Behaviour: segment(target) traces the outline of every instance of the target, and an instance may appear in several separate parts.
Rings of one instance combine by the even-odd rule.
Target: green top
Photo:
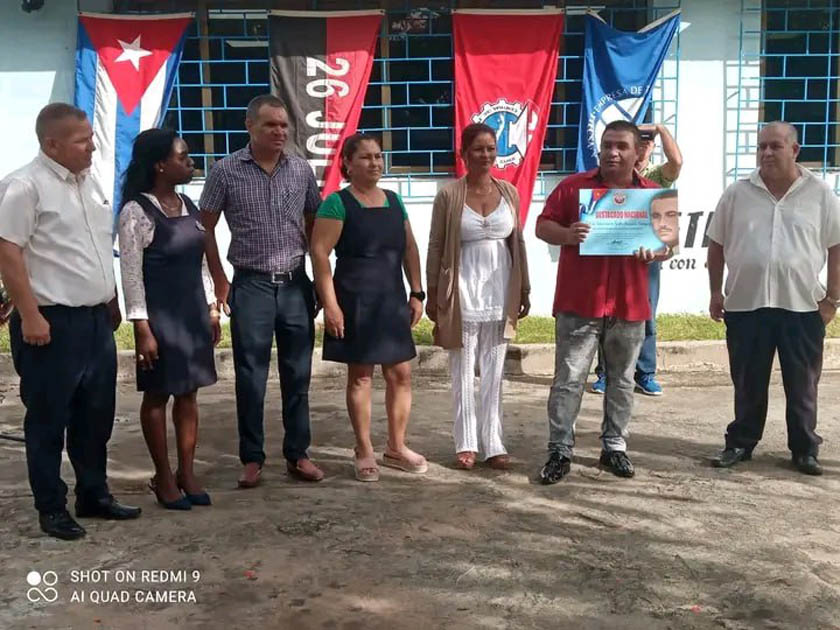
[[[655,165],[649,163],[646,168],[641,171],[642,176],[658,184],[664,188],[670,188],[673,186],[674,180],[668,179],[663,173],[663,164]]]
[[[316,218],[322,218],[339,220],[343,222],[346,216],[346,211],[341,197],[338,192],[334,192],[327,197],[321,204],[318,209],[316,214]],[[401,197],[397,194],[397,199],[401,208],[404,220],[408,220],[408,215]],[[387,194],[386,197],[384,207],[389,207],[389,202]],[[366,207],[360,202],[361,207]]]

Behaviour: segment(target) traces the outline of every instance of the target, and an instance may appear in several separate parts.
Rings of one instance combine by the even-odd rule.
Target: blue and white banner
[[[623,119],[636,123],[642,122],[649,106],[654,85],[673,38],[678,29],[680,18],[678,10],[635,32],[618,31],[606,24],[597,14],[587,13],[585,21],[585,42],[581,113],[576,167],[579,172],[598,167],[598,157],[601,136],[606,125],[615,120]]]
[[[121,180],[130,160],[134,139],[143,130],[158,126],[162,123],[170,99],[180,60],[186,29],[193,19],[193,14],[135,16],[81,14],[79,18],[76,57],[75,105],[86,112],[93,127],[95,150],[90,173],[110,200],[115,213],[119,213]]]

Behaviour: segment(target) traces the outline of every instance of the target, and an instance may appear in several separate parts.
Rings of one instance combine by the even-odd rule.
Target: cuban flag
[[[160,125],[166,113],[181,56],[186,30],[193,19],[193,14],[141,16],[100,15],[83,13],[79,15],[76,61],[75,105],[85,111],[92,125],[96,150],[90,172],[106,195],[110,194],[115,214],[119,212],[121,179],[130,161],[134,139],[141,131]]]
[[[643,121],[651,100],[654,85],[680,22],[680,12],[677,10],[635,32],[619,31],[609,26],[595,13],[588,13],[585,18],[585,37],[583,86],[576,166],[579,172],[597,167],[601,136],[606,125],[615,120],[623,119],[637,124]]]

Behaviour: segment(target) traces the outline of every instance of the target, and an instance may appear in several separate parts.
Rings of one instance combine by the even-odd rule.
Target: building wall
[[[706,226],[728,181],[727,168],[734,142],[731,136],[734,132],[733,102],[737,104],[740,19],[738,4],[725,0],[682,0],[682,21],[685,26],[680,36],[678,96],[678,143],[684,156],[684,165],[679,179],[681,248],[679,255],[664,264],[661,280],[659,311],[666,313],[706,311],[708,305],[707,271],[705,267],[706,251],[703,242]]]
[[[659,312],[700,312],[706,309],[708,301],[703,240],[706,224],[727,182],[727,172],[732,168],[735,126],[738,114],[738,72],[755,73],[756,68],[740,68],[739,30],[740,18],[737,4],[724,0],[682,0],[682,22],[690,24],[680,35],[677,138],[686,160],[680,180],[682,249],[678,256],[664,265]],[[72,101],[75,63],[76,13],[75,2],[49,0],[42,10],[28,15],[22,12],[17,1],[0,3],[0,100],[3,104],[0,131],[5,146],[15,148],[0,153],[0,177],[35,155],[34,120],[38,110],[47,102],[59,100]],[[556,184],[556,180],[539,181],[525,230],[533,290],[533,314],[550,314],[558,250],[535,239],[534,224],[547,192]],[[443,180],[411,181],[392,179],[385,184],[403,193],[421,253],[426,251],[432,200]],[[85,0],[85,10],[108,10],[109,0]],[[229,237],[225,223],[221,221],[219,242],[225,252]],[[195,182],[186,189],[195,200],[200,196],[201,182]],[[756,112],[741,112],[740,116],[756,116]]]
[[[28,14],[23,12],[18,1],[0,2],[0,98],[3,114],[0,118],[0,137],[6,150],[0,152],[0,175],[15,169],[36,153],[38,148],[34,133],[34,122],[39,109],[49,102],[73,100],[76,33],[76,2],[46,2],[44,9]]]

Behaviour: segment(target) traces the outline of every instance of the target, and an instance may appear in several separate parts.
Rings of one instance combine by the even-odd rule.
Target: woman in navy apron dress
[[[194,505],[210,505],[210,498],[195,478],[193,467],[198,422],[197,389],[216,382],[213,347],[220,337],[219,316],[204,259],[205,233],[196,207],[190,199],[175,192],[175,186],[189,182],[194,168],[186,143],[171,130],[151,129],[137,136],[124,185],[119,225],[121,268],[127,315],[134,325],[138,391],[144,392],[141,408],[141,422],[145,439],[155,466],[155,474],[150,485],[161,505],[169,509],[189,509]],[[166,406],[170,396],[174,397],[173,414],[177,440],[178,470],[173,475],[168,458],[166,436]]]
[[[317,288],[324,310],[325,332],[323,350],[323,359],[348,364],[347,400],[348,410],[355,435],[355,475],[359,481],[378,481],[379,471],[370,437],[371,399],[371,381],[375,365],[381,365],[386,385],[386,404],[388,420],[388,443],[381,458],[384,465],[414,473],[424,473],[427,469],[426,458],[405,446],[405,435],[411,404],[411,361],[416,355],[411,330],[422,316],[422,302],[425,297],[421,287],[419,254],[402,201],[397,194],[377,187],[384,165],[380,145],[374,137],[356,133],[347,139],[342,149],[342,173],[350,182],[350,186],[326,198],[317,213],[312,238],[311,253]],[[335,249],[336,269],[334,278],[330,268],[329,255]],[[412,293],[407,300],[403,277],[404,269]]]

